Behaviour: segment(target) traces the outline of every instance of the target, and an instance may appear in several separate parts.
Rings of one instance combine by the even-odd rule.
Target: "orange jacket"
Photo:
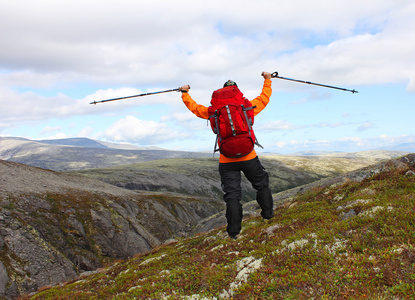
[[[256,106],[254,109],[254,114],[255,116],[264,109],[269,102],[272,93],[271,84],[272,83],[271,79],[265,79],[261,94],[254,99],[250,101],[252,106]],[[200,118],[205,119],[209,119],[208,107],[199,104],[194,101],[188,93],[182,93],[182,99],[184,103],[190,111]],[[245,156],[238,158],[230,158],[226,157],[221,154],[219,160],[220,163],[227,163],[243,161],[251,160],[257,156],[257,155],[254,149],[252,152]]]

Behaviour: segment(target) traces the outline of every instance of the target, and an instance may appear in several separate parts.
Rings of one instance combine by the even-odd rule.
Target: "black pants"
[[[256,199],[262,210],[260,215],[265,219],[269,219],[273,217],[273,203],[272,194],[269,185],[269,178],[267,173],[257,157],[252,160],[232,163],[219,163],[219,171],[221,178],[222,189],[224,192],[224,200],[226,203],[227,233],[232,236],[239,234],[241,230],[242,216],[243,217],[241,199],[242,195],[241,182],[241,170],[245,176],[252,184],[253,188],[257,190],[257,194]]]

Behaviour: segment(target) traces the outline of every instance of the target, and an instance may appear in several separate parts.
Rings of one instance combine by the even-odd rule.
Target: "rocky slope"
[[[415,194],[415,153],[353,172],[343,177],[335,178],[286,192],[278,196],[276,200],[275,218],[264,223],[256,213],[244,219],[241,235],[237,240],[227,239],[224,226],[189,238],[182,238],[126,261],[117,263],[57,287],[44,287],[38,294],[28,295],[25,299],[131,299],[343,299],[412,299],[415,292],[415,236],[414,232]],[[248,204],[243,208],[249,212]]]
[[[25,292],[34,291],[42,286],[55,284],[75,278],[82,272],[94,270],[116,259],[124,259],[150,250],[164,242],[172,236],[179,236],[190,227],[202,219],[223,210],[223,204],[221,200],[209,198],[185,196],[173,193],[137,192],[127,190],[96,180],[74,175],[60,173],[7,161],[0,160],[0,296],[13,297]]]

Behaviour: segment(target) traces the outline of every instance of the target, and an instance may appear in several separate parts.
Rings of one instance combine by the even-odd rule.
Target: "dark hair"
[[[228,81],[224,83],[223,87],[232,86],[237,86],[237,84],[233,81],[232,80],[228,80]]]

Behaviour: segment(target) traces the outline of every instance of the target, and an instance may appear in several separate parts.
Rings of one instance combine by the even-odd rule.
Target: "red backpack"
[[[222,88],[213,92],[212,96],[211,105],[208,109],[210,125],[213,131],[217,136],[214,149],[214,153],[218,151],[223,155],[230,158],[237,158],[242,157],[252,152],[255,144],[263,148],[256,140],[252,127],[254,120],[254,114],[253,107],[250,101],[245,98],[237,86],[233,85]]]

